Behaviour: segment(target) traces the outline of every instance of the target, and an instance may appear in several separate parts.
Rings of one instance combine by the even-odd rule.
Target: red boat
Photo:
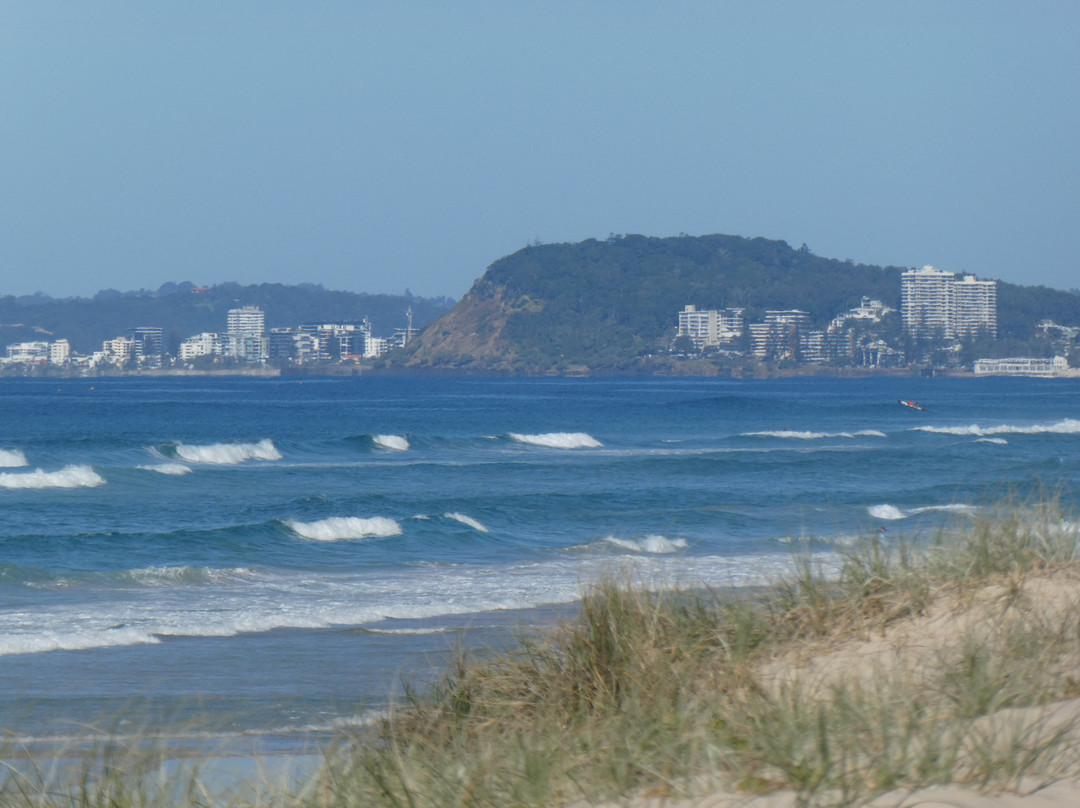
[[[923,407],[913,400],[905,400],[899,399],[898,403],[915,410],[924,411],[924,407]]]

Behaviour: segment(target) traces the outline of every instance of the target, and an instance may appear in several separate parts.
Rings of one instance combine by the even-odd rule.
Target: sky
[[[636,233],[652,236],[729,234],[805,243],[817,255],[869,264],[934,267],[1022,284],[1080,288],[1075,242],[1080,231],[1080,2],[757,0],[342,1],[190,0],[163,2],[4,0],[0,14],[0,294],[91,295],[102,289],[155,289],[164,282],[312,283],[355,292],[461,297],[492,262],[535,241],[553,243]]]

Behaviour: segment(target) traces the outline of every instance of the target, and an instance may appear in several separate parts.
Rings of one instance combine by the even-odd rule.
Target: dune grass
[[[1080,580],[1076,529],[1062,520],[1058,501],[1025,506],[1013,504],[977,518],[961,531],[944,531],[928,546],[871,537],[848,553],[838,570],[823,571],[811,555],[795,552],[792,574],[774,588],[755,592],[650,591],[625,576],[611,575],[585,588],[579,616],[537,636],[522,637],[519,648],[491,660],[457,655],[436,687],[409,696],[371,731],[341,740],[315,779],[295,789],[232,797],[204,794],[197,779],[147,788],[113,773],[63,792],[42,793],[11,776],[0,778],[0,804],[52,806],[253,805],[277,806],[483,806],[596,805],[637,796],[672,797],[722,790],[749,794],[791,789],[801,805],[852,805],[892,788],[942,783],[1001,787],[1080,774],[1076,721],[1056,707],[1080,692],[1080,601],[1059,585],[1048,609],[1043,597],[1056,580]]]

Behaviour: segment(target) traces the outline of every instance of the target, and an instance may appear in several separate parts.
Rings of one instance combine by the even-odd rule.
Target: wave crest
[[[890,504],[882,504],[870,506],[866,509],[871,517],[881,520],[895,520],[904,519],[910,516],[925,513],[940,512],[970,514],[977,510],[974,506],[961,503],[935,505],[913,508],[906,512]]]
[[[878,430],[867,429],[853,432],[839,432],[835,433],[787,430],[777,430],[742,433],[742,437],[770,437],[805,440],[812,440],[828,438],[887,437],[885,433]]]
[[[867,510],[870,516],[876,519],[883,520],[898,520],[906,518],[906,514],[894,505],[888,504],[879,504],[877,505],[869,506]]]
[[[138,469],[156,472],[161,474],[178,476],[191,473],[191,467],[183,464],[175,463],[162,463],[155,465],[144,465],[138,466]]]
[[[179,457],[190,462],[220,465],[235,465],[250,460],[260,460],[271,461],[283,459],[271,440],[264,439],[256,443],[245,443],[198,445],[177,444],[175,451]]]
[[[982,427],[977,424],[947,427],[929,426],[915,427],[912,431],[921,431],[930,433],[951,435],[984,437],[1005,434],[1080,434],[1080,420],[1074,419],[1064,419],[1055,423],[1030,425],[1026,426],[1007,424],[991,427]]]
[[[20,449],[0,449],[0,467],[10,468],[27,466],[28,462],[25,453]]]
[[[478,521],[466,515],[455,512],[442,514],[444,517],[449,519],[454,520],[473,528],[479,532],[488,533],[488,528]]]
[[[18,473],[0,473],[0,488],[13,489],[79,488],[84,487],[94,487],[104,484],[105,480],[89,466],[71,465],[58,471],[48,472],[38,469],[32,472]]]
[[[409,451],[410,445],[406,437],[398,435],[387,434],[385,435],[373,435],[372,438],[374,445],[380,448],[396,451]]]
[[[669,539],[661,535],[653,534],[641,539],[622,539],[612,536],[605,537],[604,541],[615,546],[635,552],[654,554],[668,554],[687,547],[686,539]]]
[[[394,536],[402,534],[402,527],[393,519],[382,517],[361,518],[357,517],[333,517],[309,523],[289,520],[285,523],[290,529],[302,538],[319,541],[332,541]]]
[[[604,445],[588,434],[581,432],[572,433],[566,432],[556,432],[552,433],[532,434],[509,433],[509,437],[516,442],[551,448],[571,449],[584,448],[599,448]]]

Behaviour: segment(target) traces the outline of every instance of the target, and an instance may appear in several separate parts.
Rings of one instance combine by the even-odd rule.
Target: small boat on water
[[[913,400],[907,400],[899,399],[897,402],[909,408],[921,411],[926,409]]]

